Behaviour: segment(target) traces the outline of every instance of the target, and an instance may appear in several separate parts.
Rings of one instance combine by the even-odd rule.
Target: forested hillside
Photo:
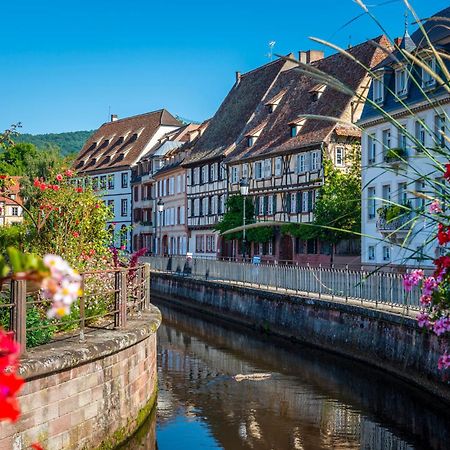
[[[31,134],[21,134],[13,140],[17,142],[33,143],[38,148],[58,147],[62,155],[65,156],[80,150],[86,141],[95,130],[90,131],[80,131],[72,132],[54,133],[33,135]]]

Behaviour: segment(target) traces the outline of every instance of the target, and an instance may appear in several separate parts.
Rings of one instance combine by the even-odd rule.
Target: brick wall
[[[44,346],[30,352],[22,362],[22,370],[27,380],[19,398],[22,414],[17,424],[0,424],[0,449],[27,449],[32,442],[40,442],[46,450],[111,448],[134,432],[152,409],[155,398],[157,382],[156,349],[156,331],[160,322],[159,311],[153,307],[152,312],[141,319],[129,323],[126,330],[98,330],[88,335],[85,343],[81,344],[75,339]]]

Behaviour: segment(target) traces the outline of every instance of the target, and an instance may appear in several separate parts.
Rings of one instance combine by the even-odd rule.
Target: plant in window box
[[[401,147],[397,147],[399,148],[389,148],[386,152],[384,159],[386,163],[394,163],[401,162],[407,159],[408,155],[406,149]]]

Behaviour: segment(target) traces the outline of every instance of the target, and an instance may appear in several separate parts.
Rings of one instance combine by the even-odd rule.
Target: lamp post
[[[160,256],[163,256],[162,241],[162,218],[164,207],[164,202],[161,200],[163,199],[159,199],[157,203],[157,207],[159,214],[159,223],[160,233],[159,252]]]
[[[246,196],[248,195],[249,189],[249,182],[247,178],[242,178],[240,181],[240,191],[243,198],[243,224],[244,228],[243,229],[243,239],[242,243],[243,247],[243,260],[245,263],[246,253],[246,231],[245,227],[246,223]]]

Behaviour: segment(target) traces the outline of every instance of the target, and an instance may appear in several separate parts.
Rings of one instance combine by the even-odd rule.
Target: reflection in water
[[[301,449],[305,450],[326,449],[354,449],[401,450],[412,449],[445,450],[450,442],[450,418],[442,407],[431,405],[432,400],[389,376],[355,362],[304,346],[292,345],[249,332],[235,329],[196,318],[159,304],[163,314],[163,324],[159,331],[159,392],[156,437],[158,450],[191,449]],[[271,372],[273,377],[263,381],[234,381],[232,375]],[[133,449],[151,447],[129,446]]]

